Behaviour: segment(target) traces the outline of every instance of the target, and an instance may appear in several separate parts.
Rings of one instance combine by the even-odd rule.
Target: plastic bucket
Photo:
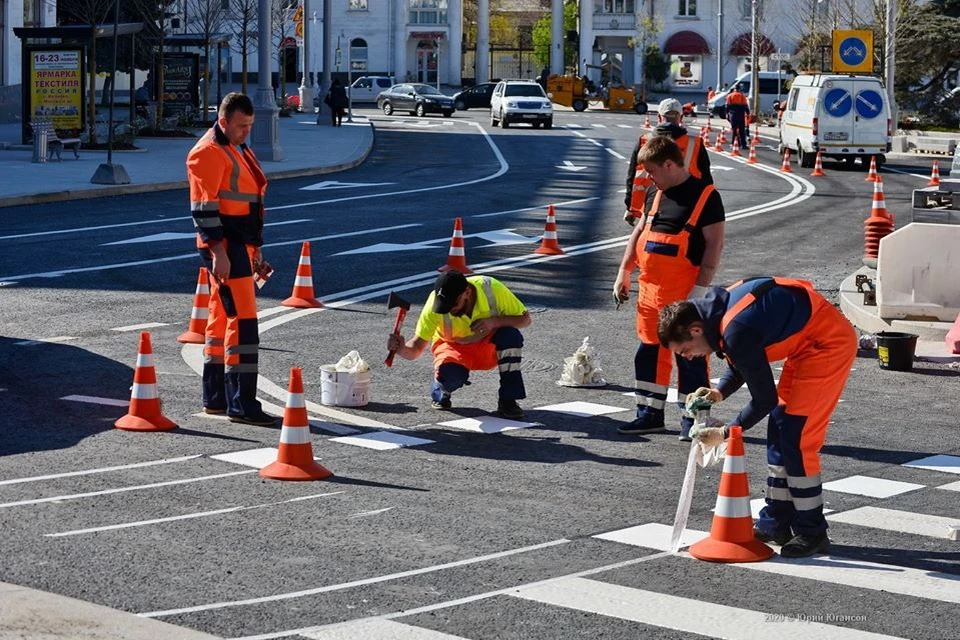
[[[880,368],[895,371],[911,371],[918,337],[914,334],[899,332],[880,332],[876,334],[878,359]]]
[[[370,371],[358,372],[351,372],[337,371],[334,364],[320,366],[321,384],[321,404],[329,406],[360,407],[369,403],[369,394]]]

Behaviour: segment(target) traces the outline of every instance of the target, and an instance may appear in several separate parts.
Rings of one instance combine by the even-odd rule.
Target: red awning
[[[696,32],[690,31],[680,31],[670,36],[664,45],[663,50],[665,54],[689,54],[698,55],[710,53],[710,49],[706,40]]]
[[[731,46],[729,53],[736,56],[751,56],[751,32],[745,32],[735,38]],[[774,52],[775,48],[771,40],[762,34],[758,34],[757,43],[758,41],[758,55],[762,56],[766,56]]]

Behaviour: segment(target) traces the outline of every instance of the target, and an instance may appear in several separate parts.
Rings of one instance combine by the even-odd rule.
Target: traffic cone
[[[753,139],[758,145],[760,140],[758,126],[759,128],[759,124],[756,124],[754,130],[754,135],[752,139]]]
[[[463,238],[462,222],[460,216],[455,219],[454,229],[448,254],[447,263],[439,268],[438,271],[443,272],[450,270],[457,270],[465,275],[469,275],[473,273],[466,264],[465,257],[465,248]]]
[[[208,308],[210,293],[208,277],[208,273],[205,267],[201,267],[199,273],[188,330],[176,337],[178,342],[190,344],[205,344],[205,333],[209,312]]]
[[[650,119],[649,112],[645,115],[644,128],[650,130],[651,128],[651,123]]]
[[[540,247],[534,251],[535,254],[558,255],[564,255],[565,251],[559,246],[557,235],[557,229],[554,209],[554,205],[548,205],[548,209],[544,233]]]
[[[260,477],[282,480],[322,480],[333,476],[332,472],[316,462],[313,456],[309,424],[305,403],[301,369],[293,366],[290,372],[290,379],[280,438],[277,460],[259,471]]]
[[[769,559],[773,554],[773,549],[754,537],[750,503],[749,483],[745,467],[745,453],[742,437],[742,427],[731,426],[721,479],[709,538],[704,539],[688,548],[690,555],[698,559],[715,562],[754,562]]]
[[[733,137],[732,149],[730,153],[730,157],[742,157],[740,150],[738,135],[734,135]]]
[[[756,147],[757,143],[755,138],[751,142],[749,150],[748,158],[746,162],[749,164],[755,164],[758,162],[756,154]]]
[[[324,305],[314,297],[311,261],[310,256],[310,243],[307,241],[302,243],[302,247],[292,293],[289,297],[280,303],[284,306],[302,308],[322,308]]]
[[[722,152],[723,150],[724,139],[723,134],[723,130],[722,128],[718,130],[717,135],[715,139],[714,151],[718,152]]]
[[[708,134],[712,131],[712,122],[711,117],[708,113],[707,123],[706,121],[705,129]]]
[[[879,177],[877,170],[875,156],[871,156],[871,159],[868,174],[864,181],[876,182]]]
[[[158,396],[156,375],[150,336],[149,332],[145,331],[140,334],[139,348],[128,412],[113,424],[117,429],[136,431],[166,431],[178,427],[175,423],[162,414],[161,404]]]
[[[886,210],[882,179],[878,175],[874,188],[871,211],[871,215],[864,221],[864,256],[862,261],[867,267],[876,268],[880,241],[894,230],[894,217]]]
[[[938,160],[933,160],[931,175],[930,179],[926,185],[928,187],[939,186],[940,182],[939,169],[939,164]]]
[[[818,150],[816,155],[815,162],[815,166],[813,172],[811,173],[811,177],[817,177],[826,176],[822,166],[822,152]]]
[[[780,172],[788,173],[792,172],[790,165],[790,151],[787,147],[784,152],[782,164],[780,170]]]

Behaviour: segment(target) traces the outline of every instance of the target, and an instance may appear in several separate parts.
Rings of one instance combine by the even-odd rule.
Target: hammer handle
[[[400,308],[398,310],[393,331],[393,335],[399,335],[399,331],[406,314],[406,309]],[[385,361],[385,365],[388,367],[392,367],[392,366],[396,351],[391,350],[388,355]]]

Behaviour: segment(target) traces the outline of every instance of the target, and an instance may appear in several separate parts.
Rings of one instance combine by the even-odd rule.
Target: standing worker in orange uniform
[[[658,189],[648,213],[641,224],[636,225],[625,249],[612,294],[618,303],[628,300],[632,271],[639,268],[636,330],[640,341],[635,356],[636,420],[617,429],[620,434],[643,434],[665,432],[665,407],[674,354],[661,347],[657,332],[659,312],[667,304],[701,294],[710,283],[719,264],[724,241],[725,215],[722,200],[713,185],[690,175],[684,164],[684,156],[679,146],[667,136],[653,136],[637,155],[638,165],[642,165]],[[680,393],[685,394],[709,383],[706,358],[699,358],[693,361],[676,358]],[[688,441],[693,419],[685,415],[681,419],[680,440]]]
[[[186,163],[189,182],[192,217],[197,234],[197,247],[210,276],[210,297],[202,376],[204,413],[225,414],[233,422],[263,426],[275,426],[276,418],[265,413],[256,398],[259,342],[254,280],[254,273],[267,274],[272,270],[261,254],[265,194],[267,180],[253,152],[245,143],[254,122],[254,108],[249,96],[234,92],[224,97],[219,107],[217,122],[201,138],[189,153]]]
[[[823,515],[822,481],[819,452],[824,443],[830,418],[837,405],[857,352],[857,334],[848,320],[808,282],[793,279],[762,277],[739,282],[726,289],[712,287],[703,298],[671,304],[662,311],[659,324],[659,343],[685,358],[698,358],[714,352],[726,358],[730,366],[716,387],[699,389],[694,393],[710,404],[723,400],[746,383],[752,399],[726,427],[704,428],[692,434],[707,446],[721,444],[734,424],[748,430],[769,413],[767,433],[768,473],[766,503],[753,527],[756,539],[781,545],[782,557],[804,557],[828,551],[827,523]],[[775,382],[769,362],[785,360],[778,386]]]
[[[748,101],[745,95],[741,92],[739,83],[730,92],[726,99],[726,116],[731,125],[733,135],[738,137],[739,144],[742,149],[747,147],[747,120],[750,113]]]
[[[690,136],[686,128],[682,127],[683,107],[677,99],[667,98],[658,105],[658,115],[661,121],[651,135],[670,136],[680,147],[684,156],[684,163],[690,174],[708,183],[713,184],[708,151],[698,136]],[[626,178],[626,188],[624,220],[632,226],[637,218],[642,216],[646,208],[648,196],[652,190],[652,181],[641,165],[636,160],[638,152],[650,137],[646,133],[639,138],[631,155]]]

